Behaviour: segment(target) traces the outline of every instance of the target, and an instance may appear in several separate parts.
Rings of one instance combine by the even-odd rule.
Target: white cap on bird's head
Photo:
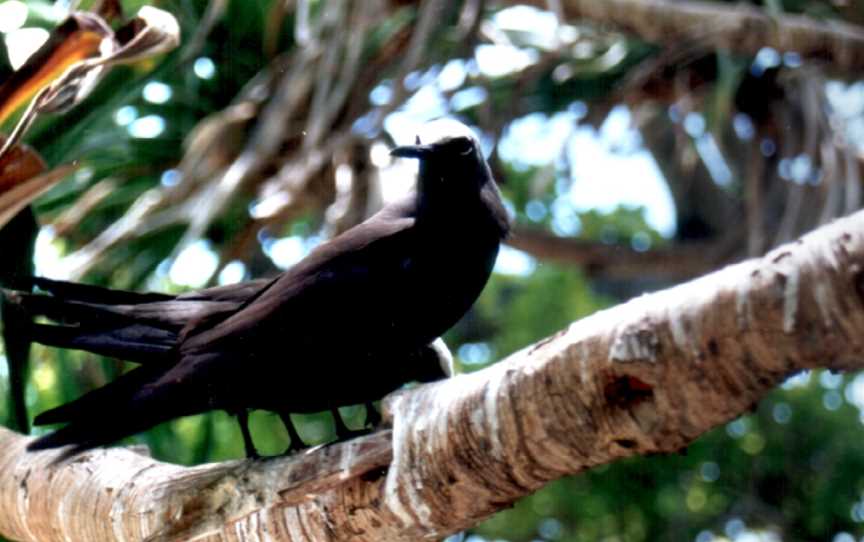
[[[391,150],[391,156],[410,158],[418,158],[422,160],[436,153],[468,155],[480,150],[480,144],[476,133],[466,125],[454,119],[448,118],[441,118],[424,124],[418,131],[414,144],[399,146]]]
[[[463,123],[452,118],[443,117],[423,124],[418,131],[417,135],[418,143],[427,144],[433,144],[449,138],[460,137],[468,137],[479,143],[479,139],[474,131],[469,127]]]

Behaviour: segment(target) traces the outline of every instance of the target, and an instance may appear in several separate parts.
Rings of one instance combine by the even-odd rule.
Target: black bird
[[[209,318],[216,320],[240,309],[243,304],[269,284],[270,280],[262,279],[173,296],[159,293],[138,293],[41,278],[29,277],[25,285],[28,291],[37,288],[52,295],[34,295],[8,290],[4,291],[7,304],[29,317],[40,315],[69,324],[64,326],[33,324],[29,330],[19,330],[21,336],[47,345],[84,350],[103,355],[151,364],[172,363],[170,354],[160,360],[160,354],[169,354],[180,332],[188,321],[202,322]],[[367,392],[365,425],[376,425],[381,418],[371,403],[408,381],[428,382],[453,375],[453,359],[444,342],[440,338],[416,350],[397,354],[392,359],[371,360],[388,368]],[[110,385],[81,399],[37,416],[36,425],[66,422],[91,415],[97,416],[114,395],[125,393],[140,380],[128,377],[129,383],[125,387]],[[249,434],[247,411],[236,411],[248,456],[258,456]],[[336,426],[337,436],[342,439],[362,432],[348,430],[336,407],[351,404],[344,399],[331,409]],[[288,412],[280,412],[291,441],[289,451],[305,447],[292,423]],[[138,378],[145,378],[145,370]]]
[[[392,155],[420,159],[417,193],[387,206],[365,222],[319,246],[294,267],[270,281],[212,289],[173,298],[156,294],[139,294],[54,283],[55,296],[6,295],[34,314],[43,314],[62,324],[34,326],[35,341],[107,354],[142,364],[113,382],[36,418],[36,424],[70,422],[64,427],[33,442],[29,450],[73,445],[70,454],[106,444],[174,418],[220,408],[239,416],[242,428],[249,408],[279,412],[290,426],[289,413],[316,412],[376,400],[407,381],[428,379],[441,356],[432,343],[468,311],[490,276],[501,241],[509,231],[509,220],[490,170],[473,135],[455,134],[430,143],[395,148]],[[50,291],[53,286],[44,280],[41,286]],[[252,444],[244,430],[248,450]]]

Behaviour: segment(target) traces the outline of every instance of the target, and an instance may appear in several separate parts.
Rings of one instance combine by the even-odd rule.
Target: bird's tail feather
[[[91,285],[49,279],[42,277],[31,277],[32,286],[52,294],[56,297],[83,302],[113,305],[146,303],[171,300],[173,296],[167,294],[153,293],[143,293],[112,289]]]
[[[6,302],[19,308],[31,317],[44,316],[62,325],[31,324],[28,330],[32,340],[50,346],[83,350],[140,363],[154,362],[158,363],[171,353],[177,342],[180,331],[187,320],[200,306],[193,303],[175,301],[147,302],[136,305],[113,305],[66,299],[56,295],[34,294],[18,291],[2,290]],[[63,284],[62,288],[92,288],[87,286]]]
[[[85,301],[52,295],[36,294],[10,290],[2,290],[6,301],[19,307],[34,316],[44,316],[55,321],[93,327],[113,327],[130,320],[166,329],[176,330],[182,327],[191,314],[195,314],[203,304],[171,300],[139,303],[135,304],[114,304]],[[222,305],[211,302],[207,307],[216,308]]]
[[[32,340],[45,345],[63,348],[83,350],[108,357],[116,358],[137,363],[156,363],[169,360],[177,338],[176,333],[149,326],[131,324],[117,328],[87,332],[78,327],[35,324],[30,327]]]
[[[7,303],[18,307],[31,317],[43,316],[62,325],[35,324],[31,326],[34,341],[51,346],[79,349],[140,363],[159,363],[172,352],[179,340],[183,329],[192,322],[200,326],[207,322],[217,322],[234,313],[248,299],[268,286],[269,281],[256,281],[243,286],[219,287],[174,297],[161,294],[141,294],[40,278],[34,278],[32,284],[47,293],[33,294],[26,292],[3,289],[2,293]]]
[[[51,433],[40,437],[28,445],[28,450],[39,450],[74,445],[71,453],[77,453],[93,447],[109,444],[173,418],[206,410],[206,400],[195,401],[193,396],[179,384],[161,383],[157,386],[150,386],[165,372],[163,368],[156,366],[142,366],[127,373],[107,385],[90,392],[76,400],[40,414],[34,421],[35,426],[68,421],[66,426]],[[178,405],[183,405],[183,410],[178,410]]]
[[[109,404],[122,403],[127,399],[133,396],[135,392],[148,383],[156,379],[165,372],[164,368],[141,366],[125,373],[106,385],[91,391],[76,399],[57,407],[41,413],[34,420],[34,425],[42,425],[67,422],[84,419],[94,416],[98,418],[103,413],[99,410]]]

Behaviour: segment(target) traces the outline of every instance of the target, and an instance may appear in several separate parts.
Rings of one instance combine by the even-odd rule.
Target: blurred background
[[[29,95],[46,82],[48,61],[81,52],[82,26],[58,30],[72,11],[88,11],[105,23],[99,34],[122,42],[129,20],[142,5],[154,5],[176,17],[183,38],[178,49],[107,70],[68,106],[39,116],[23,140],[51,167],[77,160],[78,170],[33,203],[36,223],[12,221],[0,246],[0,267],[118,288],[175,292],[272,275],[295,264],[318,243],[350,227],[412,189],[415,163],[390,160],[388,148],[411,142],[424,121],[453,117],[476,129],[516,224],[514,236],[500,254],[494,275],[478,303],[446,337],[462,371],[475,371],[601,308],[756,255],[861,206],[861,147],[864,142],[864,89],[853,38],[844,58],[830,48],[802,51],[735,37],[735,13],[756,13],[780,33],[791,16],[807,27],[863,35],[864,3],[858,0],[765,0],[761,2],[659,2],[660,9],[642,16],[643,2],[630,1],[630,26],[600,9],[569,17],[581,2],[329,0],[6,1],[0,1],[0,127],[7,135],[25,114]],[[864,376],[817,373],[796,375],[760,403],[753,413],[705,435],[680,455],[629,459],[553,483],[467,533],[468,541],[864,541]],[[121,361],[33,346],[24,390],[29,416],[76,397],[125,371]],[[190,464],[242,457],[242,442],[234,419],[217,412],[167,423],[135,438],[161,460]],[[281,453],[288,441],[277,416],[253,413],[253,436],[264,454]],[[313,444],[334,438],[330,415],[296,416],[300,435]],[[680,14],[697,4],[730,15],[730,20],[709,16],[697,26]],[[63,46],[20,77],[29,56],[46,43]],[[10,398],[7,357],[0,354],[0,393]],[[0,403],[0,418],[20,427],[12,400]],[[273,362],[301,365],[317,361],[291,359],[289,343]],[[360,408],[343,410],[350,425],[363,424]]]

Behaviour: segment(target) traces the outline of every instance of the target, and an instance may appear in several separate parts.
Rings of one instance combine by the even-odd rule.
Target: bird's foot
[[[382,419],[380,413],[376,410],[374,406],[370,401],[365,404],[366,412],[366,418],[364,423],[364,427],[368,427],[373,428],[377,427],[380,423]]]
[[[245,454],[246,452],[246,458],[249,459],[260,459],[260,455],[255,448],[250,448],[252,449],[246,449]]]
[[[248,459],[257,459],[261,457],[254,445],[249,428],[248,421],[248,411],[245,409],[241,409],[235,413],[236,415],[243,439],[245,452]]]
[[[357,430],[353,430],[347,427],[342,418],[337,408],[332,408],[331,412],[334,418],[335,430],[338,439],[331,444],[350,440],[357,437],[366,435],[372,432],[372,429],[365,428]],[[367,423],[370,418],[370,412],[369,408],[371,405],[367,403]],[[370,411],[374,413],[374,408]]]
[[[283,453],[283,455],[288,455],[296,453],[308,448],[308,445],[302,441],[298,439],[296,440],[292,439],[288,446]]]
[[[309,446],[302,440],[293,423],[288,412],[280,412],[280,417],[286,429],[289,439],[289,445],[284,453],[286,455],[301,451]]]

